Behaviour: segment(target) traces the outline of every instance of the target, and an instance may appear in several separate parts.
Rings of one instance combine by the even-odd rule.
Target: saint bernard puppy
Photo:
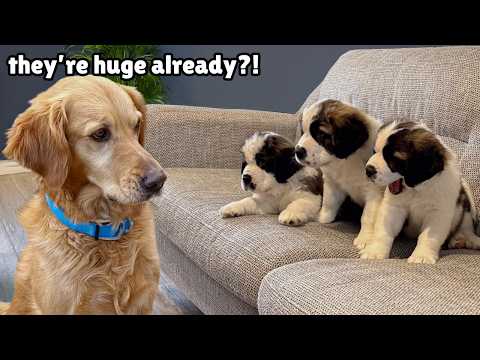
[[[384,259],[389,257],[393,241],[402,229],[407,236],[417,238],[417,245],[407,262],[433,264],[438,260],[440,249],[448,240],[448,247],[480,249],[480,238],[474,234],[477,223],[477,214],[469,187],[461,177],[455,155],[431,132],[422,124],[414,122],[392,122],[382,126],[379,131],[375,146],[375,153],[367,163],[366,172],[371,181],[383,187],[388,185],[378,213],[374,237],[361,252],[361,259]]]
[[[220,213],[223,218],[234,217],[245,215],[279,214],[279,223],[290,226],[299,226],[317,218],[321,206],[322,178],[315,169],[300,165],[295,159],[294,146],[289,140],[277,134],[269,132],[258,132],[246,140],[242,152],[244,159],[241,172],[241,186],[243,190],[253,192],[252,196],[229,204],[220,209]]]
[[[365,167],[366,163],[373,153],[373,146],[380,123],[360,110],[347,103],[335,100],[325,100],[314,103],[304,110],[301,119],[302,135],[296,147],[295,154],[296,158],[299,163],[319,169],[323,174],[324,185],[323,196],[323,202],[319,218],[320,223],[324,224],[333,222],[337,217],[338,211],[348,196],[355,203],[364,208],[361,219],[361,229],[353,244],[360,250],[364,247],[368,239],[373,236],[376,214],[383,195],[383,190],[369,181],[365,173]]]

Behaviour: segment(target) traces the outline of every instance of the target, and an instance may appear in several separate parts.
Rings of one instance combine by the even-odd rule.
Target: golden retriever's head
[[[76,194],[86,184],[93,184],[100,188],[104,197],[122,204],[132,204],[142,202],[159,193],[167,177],[160,165],[143,147],[146,108],[142,96],[135,88],[119,85],[105,78],[92,76],[84,77],[68,77],[60,80],[50,88],[33,99],[29,108],[17,117],[12,128],[7,132],[7,145],[4,151],[5,155],[42,176],[47,191],[64,190]]]

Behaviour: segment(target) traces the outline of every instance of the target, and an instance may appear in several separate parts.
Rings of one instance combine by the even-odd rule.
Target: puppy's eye
[[[138,132],[140,128],[140,119],[136,124],[134,129],[135,129],[136,132]]]
[[[322,140],[321,141],[325,142],[329,142],[332,141],[333,137],[332,135],[321,130],[320,130],[318,134],[318,138]]]
[[[98,142],[105,142],[109,140],[111,135],[110,130],[106,128],[101,128],[94,132],[91,136],[92,139]]]

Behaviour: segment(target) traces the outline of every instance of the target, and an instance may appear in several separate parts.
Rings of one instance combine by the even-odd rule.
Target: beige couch
[[[245,138],[257,130],[272,130],[295,140],[297,135],[297,115],[254,111],[154,105],[149,108],[147,147],[168,170],[169,176],[163,196],[154,201],[158,240],[162,269],[202,311],[208,314],[360,314],[480,314],[480,251],[443,251],[440,261],[435,265],[407,264],[404,258],[410,254],[415,242],[398,238],[392,252],[393,259],[381,261],[360,261],[352,242],[358,230],[358,224],[339,222],[326,226],[314,223],[298,228],[291,228],[280,225],[275,216],[252,216],[221,220],[217,211],[223,204],[245,197],[239,186],[240,146]],[[334,98],[347,101],[365,110],[382,121],[399,118],[424,122],[457,153],[463,173],[472,187],[477,204],[480,199],[479,173],[480,161],[480,47],[449,47],[439,48],[384,50],[359,50],[348,52],[337,61],[321,84],[311,93],[302,108],[320,98]]]

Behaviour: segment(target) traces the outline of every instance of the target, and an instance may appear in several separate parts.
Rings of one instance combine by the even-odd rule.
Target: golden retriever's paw
[[[336,213],[330,210],[325,209],[327,208],[322,208],[320,211],[319,218],[319,222],[322,224],[327,224],[331,223],[335,220],[336,216]]]
[[[438,252],[422,249],[415,249],[411,256],[407,259],[408,264],[409,263],[424,264],[435,264],[439,258],[439,256]]]
[[[280,214],[278,219],[281,224],[289,226],[299,226],[304,224],[308,222],[308,217],[305,213],[292,211],[287,209],[284,209]]]
[[[221,208],[219,212],[222,218],[227,218],[238,217],[244,215],[244,211],[243,207],[239,204],[234,202],[227,205]]]
[[[366,244],[364,248],[360,250],[360,257],[361,259],[370,260],[374,260],[387,259],[389,256],[390,249],[382,244],[374,243],[372,244]]]
[[[358,236],[354,239],[353,244],[358,250],[361,250],[365,248],[367,243],[370,239],[371,238],[371,234],[367,233],[364,233],[360,232]]]

